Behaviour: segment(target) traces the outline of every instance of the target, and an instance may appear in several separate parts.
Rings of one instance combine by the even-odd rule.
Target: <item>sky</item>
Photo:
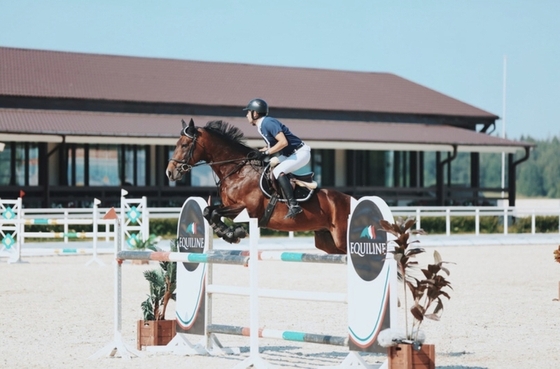
[[[50,50],[177,59],[372,72],[392,73],[497,115],[501,117],[493,134],[513,139],[532,137],[541,140],[560,136],[560,0],[337,0],[94,0],[0,0],[0,46]]]

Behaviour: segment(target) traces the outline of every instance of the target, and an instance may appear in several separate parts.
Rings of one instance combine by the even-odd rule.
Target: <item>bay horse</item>
[[[220,237],[227,232],[225,224],[219,225],[222,217],[233,219],[246,208],[250,217],[261,219],[270,200],[264,195],[259,183],[264,167],[260,161],[255,160],[256,150],[246,145],[243,131],[223,121],[210,121],[203,127],[195,127],[192,118],[188,125],[182,120],[182,130],[172,157],[169,161],[166,172],[168,178],[172,181],[178,180],[193,167],[204,164],[209,165],[218,178],[217,185],[222,204],[218,206],[210,206],[203,211],[213,228],[221,232]],[[304,211],[292,219],[283,219],[287,212],[287,206],[277,206],[271,215],[266,227],[277,231],[314,231],[315,247],[330,254],[345,254],[347,249],[347,225],[351,200],[349,195],[331,189],[318,189],[307,201],[299,203]],[[235,237],[231,235],[230,227],[230,238],[225,241],[236,242],[246,235],[243,228],[235,230]]]

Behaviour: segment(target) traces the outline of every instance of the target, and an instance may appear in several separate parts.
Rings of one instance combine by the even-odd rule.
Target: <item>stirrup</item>
[[[283,218],[286,219],[290,219],[294,218],[297,214],[301,213],[303,210],[299,204],[295,204],[297,205],[290,205],[288,211],[287,215]]]

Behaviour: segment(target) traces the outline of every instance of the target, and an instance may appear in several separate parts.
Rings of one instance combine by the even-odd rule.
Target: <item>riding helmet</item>
[[[268,105],[264,100],[260,99],[257,98],[250,101],[247,105],[243,110],[255,111],[260,114],[268,115],[269,109],[268,110]]]

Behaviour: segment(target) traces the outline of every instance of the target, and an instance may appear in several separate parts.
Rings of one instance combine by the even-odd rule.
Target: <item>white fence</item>
[[[127,243],[131,246],[136,246],[138,242],[145,241],[149,235],[149,221],[146,196],[139,199],[126,199],[124,189],[120,209],[102,209],[98,207],[100,201],[95,199],[92,208],[53,208],[39,209],[23,208],[21,198],[14,200],[8,200],[0,199],[0,252],[9,252],[9,262],[21,262],[21,250],[26,238],[34,238],[63,239],[67,245],[69,239],[93,239],[93,252],[96,256],[97,241],[103,238],[107,241],[115,237],[115,232],[110,230],[115,223],[111,220],[104,220],[103,217],[111,210],[119,217],[123,231],[120,235],[122,243]],[[40,229],[45,226],[63,226],[63,232],[46,231],[31,231],[25,226],[36,225]],[[92,232],[77,232],[69,227],[75,225],[92,225]],[[78,250],[68,250],[69,254]],[[105,227],[102,232],[99,227]]]
[[[537,216],[551,216],[558,217],[558,233],[560,233],[560,208],[556,209],[552,208],[537,208],[533,209],[510,207],[484,207],[461,206],[457,207],[390,207],[391,210],[395,217],[416,217],[416,228],[422,228],[422,218],[429,217],[431,218],[436,217],[445,218],[446,226],[446,235],[452,235],[451,220],[454,217],[460,217],[471,216],[475,218],[475,224],[474,235],[480,235],[480,222],[482,217],[493,216],[498,216],[503,223],[503,234],[508,234],[508,224],[510,224],[511,218],[531,218],[531,234],[536,234],[536,222],[535,220]],[[23,209],[25,218],[38,218],[45,217],[45,214],[50,214],[49,218],[71,219],[74,218],[93,218],[92,209],[78,209],[70,208],[68,209]],[[158,219],[173,218],[178,219],[181,207],[147,207],[147,213],[150,219]],[[109,209],[99,208],[100,219]],[[103,237],[106,233],[102,232],[99,236]],[[111,233],[107,230],[107,236]]]
[[[537,208],[533,209],[510,207],[478,207],[468,206],[466,207],[391,207],[394,216],[403,218],[414,217],[416,221],[416,228],[422,228],[422,219],[428,217],[445,218],[446,229],[445,234],[450,237],[453,233],[451,223],[452,217],[474,217],[475,221],[474,235],[480,235],[481,218],[491,216],[498,216],[503,224],[503,234],[508,234],[508,226],[513,218],[531,218],[531,234],[536,234],[536,216],[549,216],[558,217],[558,233],[560,233],[560,208]],[[57,234],[53,232],[30,232],[22,230],[22,238],[63,238],[66,244],[69,238],[81,238],[81,235],[73,235],[69,226],[73,224],[91,224],[94,217],[93,211],[97,211],[97,219],[101,219],[110,208],[67,208],[37,209],[25,208],[21,210],[25,224],[41,224],[41,222],[34,223],[32,219],[44,220],[49,218],[50,224],[64,225],[64,232]],[[143,216],[147,216],[146,227],[149,223],[149,219],[178,218],[181,208],[177,207],[163,208],[147,207]],[[99,224],[100,228],[97,233],[97,237],[103,238],[108,242],[113,234],[110,225]],[[119,214],[119,209],[115,209]]]
[[[503,224],[503,234],[508,234],[508,229],[511,218],[522,218],[531,217],[531,234],[536,234],[536,216],[551,216],[558,217],[558,231],[560,234],[560,209],[547,208],[533,209],[510,207],[474,207],[469,207],[392,207],[391,210],[395,217],[415,217],[417,229],[422,228],[422,217],[444,217],[446,224],[446,236],[452,236],[451,221],[451,217],[465,217],[474,216],[475,220],[475,235],[480,235],[480,229],[481,217],[494,216],[500,217]]]

